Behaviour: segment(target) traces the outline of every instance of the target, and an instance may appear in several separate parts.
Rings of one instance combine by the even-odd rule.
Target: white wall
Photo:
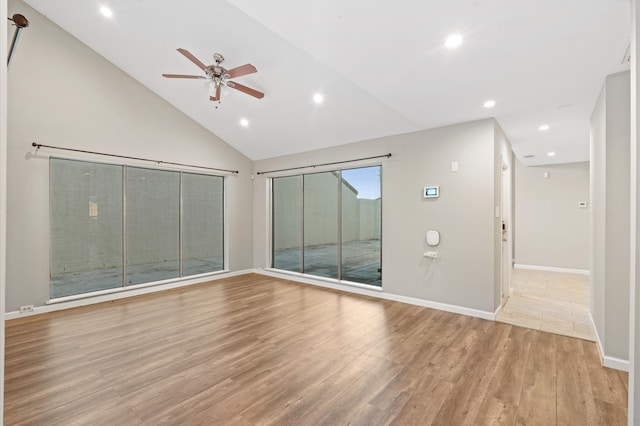
[[[381,161],[383,179],[382,183],[383,259],[382,271],[384,292],[494,313],[499,302],[494,295],[499,293],[499,269],[495,269],[495,248],[500,246],[499,218],[495,218],[495,190],[500,172],[494,158],[504,149],[510,155],[506,138],[497,149],[495,120],[488,119],[425,131],[388,137],[295,155],[264,160],[255,162],[255,172],[365,157],[393,153],[390,159]],[[269,255],[268,187],[265,175],[257,175],[254,184],[254,256],[256,267],[267,267]],[[441,243],[438,249],[442,259],[438,262],[422,257],[427,248],[424,241],[428,229],[441,231]],[[423,186],[440,184],[441,194],[440,199],[423,199]],[[450,161],[459,161],[459,172],[450,172]]]
[[[601,345],[601,349],[606,365],[609,360],[629,360],[629,289],[630,247],[630,145],[630,76],[629,71],[608,76],[605,82],[591,119],[591,217],[592,239],[591,276],[590,280],[591,292],[591,313]]]
[[[44,150],[35,155],[30,143],[38,143],[235,170],[240,170],[239,175],[228,177],[227,199],[230,269],[241,270],[252,267],[252,206],[251,161],[177,110],[21,1],[10,0],[9,15],[18,12],[28,17],[32,24],[22,34],[18,51],[12,62],[8,90],[8,116],[7,309],[11,311],[28,304],[43,305],[49,298],[49,241],[48,154],[67,156],[65,152]],[[91,157],[100,161],[110,161],[102,157]]]
[[[0,67],[0,359],[0,425],[3,425],[4,397],[5,322],[4,312],[5,314],[6,272],[6,194],[7,140],[7,100],[6,96],[7,82],[7,69],[4,65],[4,60],[7,56],[7,43],[0,43],[0,58],[3,58]],[[7,34],[7,11],[6,2],[0,0],[0,34]]]
[[[516,159],[515,172],[515,213],[517,220],[516,226],[515,259],[516,264],[582,270],[589,270],[589,247],[590,241],[589,208],[578,208],[578,202],[589,202],[589,163],[585,162],[542,166],[524,166]],[[549,173],[548,178],[544,177],[545,173]]]
[[[640,220],[640,210],[638,206],[640,183],[640,173],[638,173],[640,162],[638,146],[640,133],[639,83],[640,77],[638,70],[638,57],[640,49],[638,25],[640,25],[640,10],[637,0],[631,0],[631,42],[630,51],[631,55],[630,88],[630,116],[631,120],[630,149],[630,240],[630,277],[629,281],[630,287],[630,336],[628,398],[628,425],[640,424],[640,318],[637,307],[640,307],[640,292],[638,291],[640,274],[640,260],[638,246],[640,239],[639,228]]]

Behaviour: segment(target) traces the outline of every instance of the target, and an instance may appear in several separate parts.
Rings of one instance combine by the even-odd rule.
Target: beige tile
[[[542,312],[527,312],[520,310],[515,311],[511,311],[509,317],[516,320],[532,322],[537,322],[539,323],[542,319]]]
[[[571,324],[573,320],[571,311],[567,312],[568,311],[563,311],[551,309],[546,309],[542,311],[542,319],[552,321],[556,320],[557,321],[565,321]]]
[[[502,322],[513,325],[532,329],[539,330],[540,330],[540,324],[539,322],[531,321],[527,321],[511,318],[505,318],[505,319],[500,322]]]
[[[595,340],[595,335],[589,316],[589,290],[588,277],[583,275],[515,269],[512,276],[513,293],[507,300],[496,320],[515,325],[588,340]]]

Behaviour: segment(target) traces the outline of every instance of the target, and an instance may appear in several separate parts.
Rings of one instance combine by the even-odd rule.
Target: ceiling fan
[[[229,79],[257,72],[257,70],[252,64],[247,64],[228,70],[220,65],[225,59],[220,53],[214,53],[213,57],[215,62],[213,65],[206,65],[198,59],[186,49],[178,48],[177,51],[183,55],[205,72],[205,76],[174,74],[161,74],[167,78],[207,79],[211,81],[215,90],[215,96],[210,96],[210,101],[220,101],[221,87],[224,86],[237,90],[250,95],[261,100],[264,96],[264,93],[240,84],[229,80]]]

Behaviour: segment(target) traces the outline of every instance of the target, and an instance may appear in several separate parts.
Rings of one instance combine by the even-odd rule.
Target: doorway
[[[504,305],[510,293],[511,286],[512,266],[512,237],[511,214],[511,171],[508,163],[502,157],[501,162],[501,254],[501,305]]]

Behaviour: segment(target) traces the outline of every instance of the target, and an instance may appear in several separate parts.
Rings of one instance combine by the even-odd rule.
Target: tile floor
[[[497,321],[572,337],[595,341],[595,335],[589,315],[589,293],[588,276],[584,275],[533,270],[514,269],[512,277],[512,293],[496,318]]]

